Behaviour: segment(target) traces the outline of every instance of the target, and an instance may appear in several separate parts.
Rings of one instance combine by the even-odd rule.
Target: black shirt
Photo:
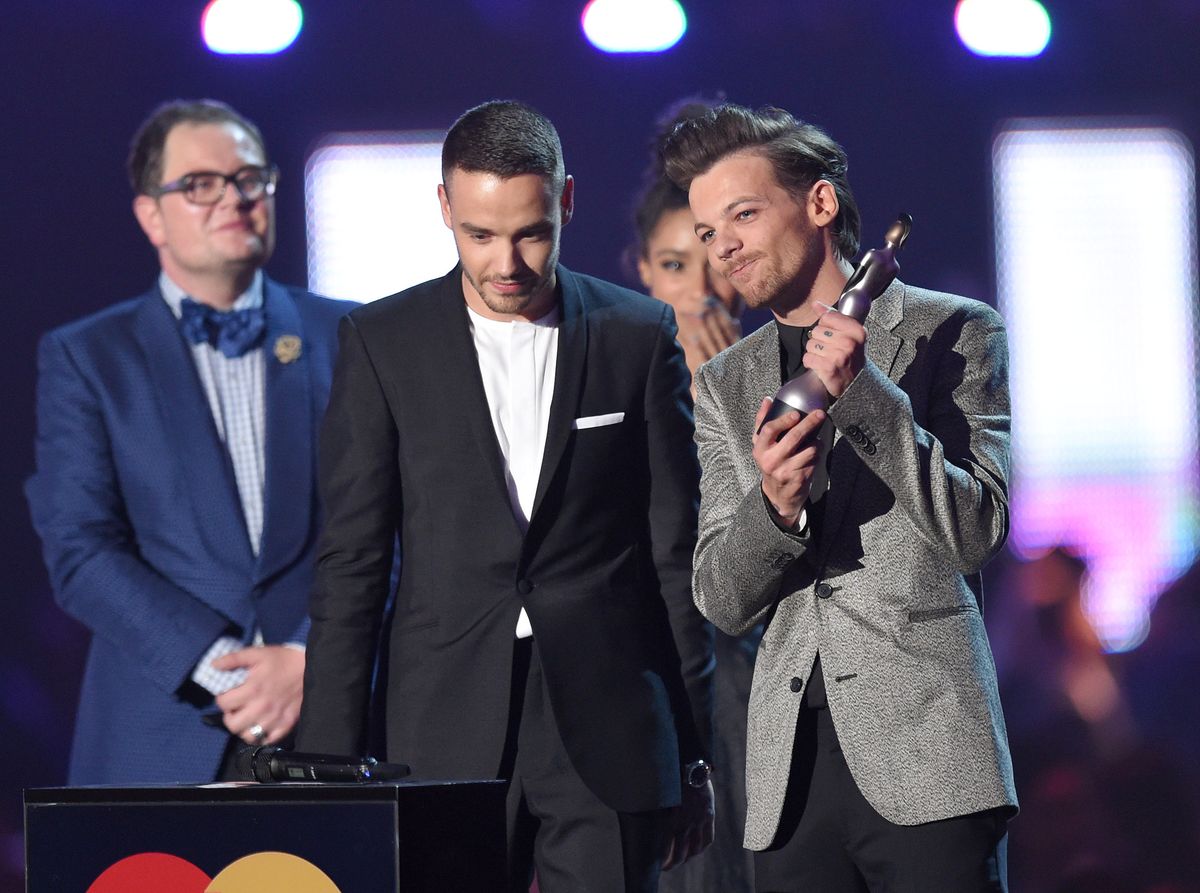
[[[808,341],[817,323],[807,327],[784,325],[776,321],[780,345],[781,384],[800,374],[804,370],[803,359]],[[826,693],[819,653],[815,657],[802,703],[805,707],[814,708],[827,706]],[[810,534],[815,542],[819,534],[820,523],[826,500],[821,498],[817,503],[805,505],[806,518]]]

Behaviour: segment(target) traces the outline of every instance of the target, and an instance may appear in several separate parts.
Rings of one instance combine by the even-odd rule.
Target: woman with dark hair
[[[694,231],[695,220],[689,207],[687,193],[668,180],[661,170],[658,148],[677,123],[708,107],[692,101],[668,111],[659,125],[646,185],[635,208],[637,274],[650,296],[673,305],[679,328],[678,336],[690,372],[740,338],[743,301],[727,280],[709,267],[706,251]],[[752,889],[752,858],[742,845],[746,807],[744,774],[747,707],[755,656],[762,629],[757,629],[739,639],[717,631],[715,649],[717,664],[714,680],[714,753],[716,806],[715,843],[698,856],[661,874],[659,893],[749,893]]]
[[[738,340],[741,334],[739,319],[743,306],[742,300],[727,280],[710,269],[705,249],[694,232],[694,221],[685,192],[660,175],[643,194],[635,215],[638,236],[637,269],[640,280],[651,296],[670,304],[674,308],[679,328],[678,340],[684,349],[687,365],[693,374],[701,364]]]

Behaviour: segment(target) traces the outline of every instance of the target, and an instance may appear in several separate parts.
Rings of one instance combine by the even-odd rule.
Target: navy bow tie
[[[229,358],[239,357],[260,344],[267,326],[263,307],[223,312],[185,297],[181,306],[181,327],[184,335],[193,344],[207,343]]]

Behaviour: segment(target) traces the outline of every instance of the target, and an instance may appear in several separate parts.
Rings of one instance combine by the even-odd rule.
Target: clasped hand
[[[290,733],[298,720],[303,692],[305,653],[302,649],[275,645],[246,648],[223,656],[213,662],[214,669],[231,670],[243,667],[248,670],[245,682],[216,697],[216,705],[223,712],[225,727],[248,744],[276,744]],[[261,727],[264,736],[259,740],[249,729]]]
[[[741,337],[741,324],[716,297],[708,296],[699,301],[682,303],[675,307],[678,330],[678,340],[684,349],[687,366],[693,371],[705,362],[736,342]]]

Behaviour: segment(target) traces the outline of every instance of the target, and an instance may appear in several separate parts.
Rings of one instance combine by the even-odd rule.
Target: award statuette
[[[911,232],[912,217],[902,212],[885,234],[885,246],[867,251],[848,281],[833,309],[863,323],[873,303],[895,279],[900,269],[896,256]],[[792,411],[797,411],[803,416],[815,410],[827,410],[832,399],[817,375],[806,368],[779,388],[759,429],[768,422]],[[814,502],[823,495],[827,485],[825,462],[832,440],[832,424],[826,419],[819,434],[821,453],[809,500]]]
[[[877,299],[895,279],[900,267],[895,256],[908,238],[912,222],[911,216],[902,213],[887,231],[883,248],[872,249],[865,254],[833,308],[861,323],[866,319],[873,300]],[[827,410],[831,398],[818,377],[807,368],[781,386],[774,396],[772,405],[760,426],[791,411],[799,411],[802,417],[813,410]]]

